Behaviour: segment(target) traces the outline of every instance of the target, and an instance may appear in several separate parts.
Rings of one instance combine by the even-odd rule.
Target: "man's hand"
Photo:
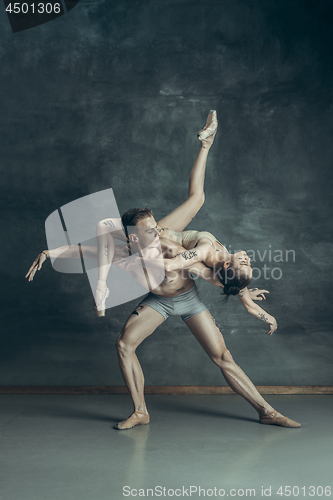
[[[248,289],[248,290],[250,294],[250,298],[253,300],[262,301],[262,300],[266,300],[265,293],[269,293],[269,291],[262,289],[254,288],[252,289]]]
[[[47,258],[47,251],[40,253],[34,261],[26,275],[25,278],[28,278],[28,282],[32,281],[37,271],[41,269],[42,265],[45,261]]]
[[[273,321],[269,323],[270,329],[266,334],[270,335],[277,330],[277,323],[274,317],[273,319],[272,317]]]

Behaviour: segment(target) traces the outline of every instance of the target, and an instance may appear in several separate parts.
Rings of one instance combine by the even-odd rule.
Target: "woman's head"
[[[224,286],[224,294],[228,296],[231,295],[236,295],[244,288],[250,284],[252,276],[252,270],[249,257],[243,250],[234,254],[230,254],[228,259],[223,264],[218,272],[218,276],[221,282]]]

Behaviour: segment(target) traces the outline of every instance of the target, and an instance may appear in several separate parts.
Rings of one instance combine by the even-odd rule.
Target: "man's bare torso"
[[[155,253],[152,251],[150,258],[160,258],[161,266],[160,270],[164,276],[163,282],[161,279],[156,280],[150,279],[149,287],[151,292],[158,295],[169,297],[174,297],[192,288],[194,281],[189,272],[185,269],[169,272],[165,272],[162,259],[169,259],[175,256],[185,250],[182,246],[177,243],[160,236],[160,249],[154,249]],[[142,260],[137,254],[137,257],[129,258],[128,248],[124,245],[116,246],[113,263],[130,274],[136,282],[147,288],[146,274],[142,272]],[[149,264],[149,258],[143,261]]]

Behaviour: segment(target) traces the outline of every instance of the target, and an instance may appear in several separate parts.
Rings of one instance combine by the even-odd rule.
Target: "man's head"
[[[157,225],[152,212],[149,208],[134,208],[136,209],[131,209],[125,212],[122,217],[122,222],[128,242],[136,244],[142,249],[150,246],[157,246],[159,243],[159,239],[157,229]]]

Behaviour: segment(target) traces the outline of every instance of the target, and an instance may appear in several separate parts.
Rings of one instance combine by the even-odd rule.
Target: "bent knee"
[[[219,366],[222,364],[220,363],[227,363],[234,362],[233,358],[229,350],[227,349],[226,349],[221,352],[218,353],[214,353],[211,357],[212,361]]]
[[[232,356],[229,350],[227,348],[224,352],[223,350],[222,356],[222,360],[228,362],[232,362],[234,361]]]
[[[134,351],[135,353],[135,349],[127,343],[119,336],[116,342],[116,348],[118,352],[118,353],[121,357],[125,357],[133,354]]]

